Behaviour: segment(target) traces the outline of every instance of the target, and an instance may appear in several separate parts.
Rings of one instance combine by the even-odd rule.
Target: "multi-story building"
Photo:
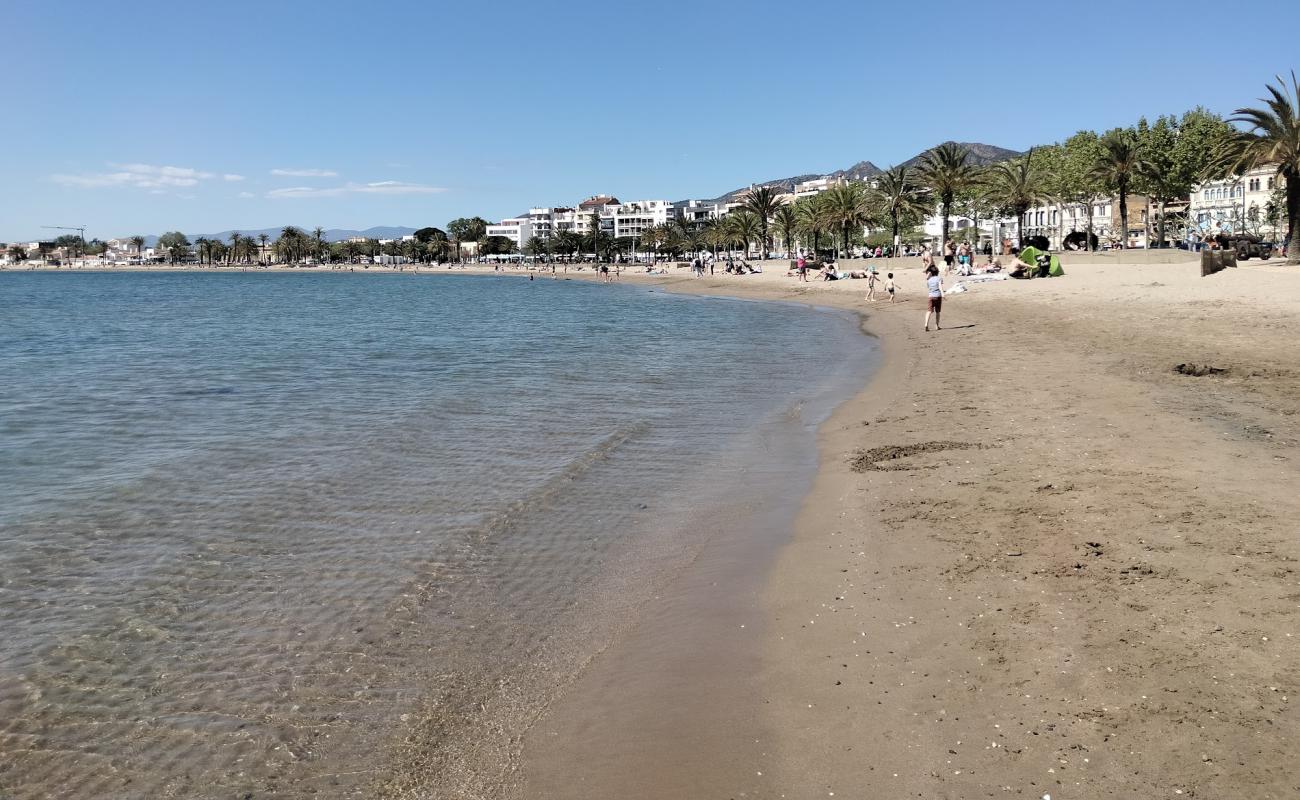
[[[612,224],[611,235],[617,238],[631,237],[638,238],[646,228],[665,224],[676,218],[673,203],[665,200],[643,200],[611,206],[609,210]]]
[[[582,202],[576,207],[533,207],[526,215],[505,219],[487,227],[486,235],[508,237],[521,251],[532,238],[547,240],[564,231],[572,231],[580,235],[590,235],[594,220],[603,234],[615,238],[625,237],[638,238],[648,227],[665,224],[676,218],[677,214],[673,203],[665,200],[646,200],[624,203],[609,195],[596,195]]]
[[[844,177],[823,177],[797,183],[794,188],[793,197],[796,200],[814,196],[828,190],[834,186],[846,183]]]
[[[701,225],[709,220],[719,218],[722,214],[722,206],[718,203],[711,201],[690,200],[673,203],[673,219],[680,219],[693,226]]]
[[[496,224],[486,226],[486,236],[491,237],[495,236],[509,239],[520,252],[534,236],[533,222],[529,216],[522,216],[503,220]]]
[[[1244,232],[1269,238],[1277,238],[1281,232],[1274,220],[1270,219],[1274,192],[1279,184],[1275,164],[1254,169],[1241,176],[1231,176],[1221,180],[1206,182],[1195,187],[1190,195],[1188,209],[1190,233],[1202,238],[1220,233],[1239,233]]]
[[[1092,231],[1101,247],[1116,243],[1122,229],[1118,197],[1101,197],[1090,203],[1046,204],[1031,208],[1019,222],[1025,236],[1043,236],[1047,238],[1051,249],[1061,249],[1063,239],[1075,232],[1084,232],[1088,229],[1089,205],[1092,213]],[[1139,194],[1127,195],[1129,241],[1124,245],[1128,248],[1143,248],[1147,246],[1147,227],[1149,211],[1149,198]],[[1011,225],[1003,238],[1013,238],[1018,232]]]

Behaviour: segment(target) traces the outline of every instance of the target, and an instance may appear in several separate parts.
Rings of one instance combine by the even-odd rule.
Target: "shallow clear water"
[[[819,408],[867,369],[868,345],[850,316],[792,306],[682,297],[625,286],[511,278],[334,274],[0,274],[0,707],[0,797],[282,796],[371,796],[389,757],[418,724],[424,748],[455,750],[457,738],[478,735],[464,722],[526,666],[533,669],[564,618],[615,570],[686,548],[700,532],[663,533],[689,508],[706,500],[710,476],[786,468],[780,436],[810,438]]]

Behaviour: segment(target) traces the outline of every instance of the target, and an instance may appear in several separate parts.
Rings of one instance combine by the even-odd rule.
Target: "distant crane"
[[[84,235],[85,225],[81,226],[41,226],[41,228],[62,230],[77,231],[80,242],[80,245],[73,247],[73,255],[78,255],[82,253],[86,243]]]
[[[79,236],[84,243],[85,240],[84,233],[86,226],[40,226],[46,229],[71,230],[78,231]]]

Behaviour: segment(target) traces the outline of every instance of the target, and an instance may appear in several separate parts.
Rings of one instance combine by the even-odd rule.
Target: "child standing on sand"
[[[941,330],[940,323],[940,317],[943,295],[942,281],[937,267],[932,266],[926,271],[928,303],[924,329],[928,333],[931,314],[934,318],[936,331]]]
[[[893,273],[888,273],[883,287],[889,296],[889,301],[891,304],[895,302],[896,290]]]

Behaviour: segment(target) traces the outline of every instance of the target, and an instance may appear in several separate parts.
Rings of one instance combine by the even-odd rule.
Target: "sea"
[[[564,686],[715,533],[710,507],[759,508],[788,527],[816,467],[816,429],[836,405],[864,383],[877,354],[854,314],[802,305],[687,296],[635,285],[512,276],[377,274],[339,270],[328,274],[0,272],[0,798],[220,798],[437,796],[437,784],[468,797],[516,768],[521,735]]]

